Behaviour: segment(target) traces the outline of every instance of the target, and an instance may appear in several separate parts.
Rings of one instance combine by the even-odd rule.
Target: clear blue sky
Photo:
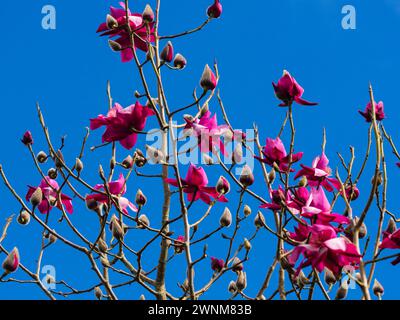
[[[397,40],[400,27],[400,1],[390,0],[351,1],[357,11],[357,30],[343,30],[341,26],[341,8],[350,1],[333,0],[223,1],[224,11],[222,18],[212,23],[201,33],[174,41],[176,51],[183,53],[188,60],[188,66],[183,73],[166,72],[164,78],[171,105],[181,105],[188,101],[205,64],[217,59],[222,76],[219,87],[234,126],[241,129],[251,128],[253,121],[258,123],[263,138],[277,135],[285,110],[278,108],[270,82],[280,78],[283,69],[289,70],[305,89],[304,98],[321,103],[318,107],[310,108],[296,106],[294,115],[297,126],[297,150],[305,151],[304,162],[309,163],[320,151],[322,127],[326,128],[328,136],[327,153],[333,167],[339,164],[336,151],[348,156],[348,145],[355,146],[358,170],[366,145],[367,125],[356,111],[368,102],[368,81],[373,83],[376,99],[384,101],[387,117],[384,124],[396,140],[400,139],[398,131],[398,83],[400,46]],[[18,140],[27,128],[34,133],[36,152],[45,145],[36,117],[35,102],[41,103],[54,138],[67,134],[65,156],[70,162],[74,160],[89,119],[107,110],[106,81],[111,80],[113,97],[123,105],[134,103],[133,91],[140,88],[133,64],[121,64],[119,55],[110,51],[105,40],[95,34],[98,24],[104,20],[110,4],[117,5],[117,1],[99,1],[24,0],[17,2],[3,1],[0,17],[7,27],[2,36],[0,92],[3,111],[0,146],[2,151],[0,159],[12,183],[21,194],[25,194],[27,184],[37,185],[41,177],[33,168],[29,154]],[[209,0],[183,1],[163,0],[160,33],[169,34],[197,26],[203,21]],[[80,289],[93,285],[96,280],[88,271],[88,262],[58,243],[46,251],[43,263],[56,265],[58,279],[63,279]],[[272,260],[275,242],[269,234],[263,232],[253,244],[254,252],[247,266],[249,284],[248,295],[254,295],[265,272]],[[13,223],[4,245],[8,248],[17,245],[20,249],[23,263],[33,269],[39,248],[39,228],[33,223],[25,228]],[[144,210],[156,227],[159,223],[160,207],[159,186],[145,180],[137,179],[129,185],[128,195],[132,200],[138,186],[149,196],[150,203]],[[400,280],[396,275],[398,269],[387,262],[378,267],[377,276],[386,289],[385,298],[400,298],[398,291]],[[388,207],[395,213],[399,207],[398,192],[400,180],[390,149],[386,148],[388,167],[390,173]],[[43,298],[42,293],[35,287],[0,284],[0,298]],[[92,224],[97,220],[82,206],[77,206],[72,218],[85,234],[96,237]],[[48,3],[57,8],[57,29],[49,31],[41,29],[41,8]],[[184,259],[182,255],[170,266],[168,287],[176,293],[176,282],[184,279]],[[0,221],[20,209],[13,199],[1,185]],[[101,150],[95,153],[86,152],[85,172],[96,172],[99,159],[106,165],[108,152]],[[205,298],[228,298],[226,288],[233,275],[229,273]],[[354,208],[356,213],[365,201],[372,169],[370,164],[360,186],[361,196]],[[223,254],[224,240],[217,236],[210,241],[210,257]],[[196,272],[196,278],[205,283],[211,275],[208,259]],[[137,299],[143,291],[133,286],[118,292],[122,298]],[[378,212],[373,207],[368,224],[370,233],[374,238]],[[147,1],[131,1],[131,10],[142,12]],[[250,237],[253,217],[241,230],[241,237]],[[100,142],[100,131],[90,137],[89,146]],[[216,222],[224,207],[220,204],[213,213]],[[261,193],[266,192],[260,179],[254,188]],[[220,173],[212,170],[209,177],[213,184]],[[230,195],[232,209],[237,201],[234,190]],[[199,204],[195,206],[197,217],[205,207]],[[154,261],[150,254],[144,265],[152,266]],[[119,149],[119,160],[129,153]],[[258,203],[248,199],[248,203],[256,210]],[[87,178],[94,183],[98,180],[95,174]],[[360,297],[358,292],[350,292],[350,297]],[[132,241],[143,242],[138,237],[132,236]],[[214,101],[210,106],[217,111],[217,105]],[[266,295],[271,294],[275,281]],[[15,13],[24,14],[17,19]],[[156,124],[152,119],[148,127]],[[181,266],[179,272],[171,271]],[[202,254],[199,247],[195,254]]]

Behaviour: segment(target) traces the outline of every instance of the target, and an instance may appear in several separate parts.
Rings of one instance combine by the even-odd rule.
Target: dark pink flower
[[[174,245],[174,249],[175,253],[179,254],[182,253],[185,248],[184,242],[185,244],[186,240],[184,236],[180,235],[180,237],[179,235],[175,241]]]
[[[295,265],[301,255],[303,255],[303,260],[298,264],[297,272],[310,265],[319,272],[323,271],[325,267],[337,275],[341,273],[343,267],[357,265],[360,261],[361,256],[356,247],[350,240],[344,237],[337,237],[336,231],[331,226],[315,224],[308,227],[308,243],[299,245],[294,248],[293,252],[289,255],[288,260],[290,264]],[[303,228],[302,233],[306,232]]]
[[[33,144],[33,139],[32,135],[30,131],[26,131],[23,136],[21,140],[22,143],[27,146]]]
[[[356,185],[348,185],[345,189],[346,198],[353,201],[357,199],[359,197],[360,193],[360,192]],[[340,194],[343,195],[343,193],[344,192],[340,191]]]
[[[174,57],[174,49],[172,43],[169,41],[163,49],[160,55],[161,60],[168,63],[172,61]]]
[[[214,257],[211,257],[211,269],[216,272],[220,272],[224,267],[225,264],[223,259],[219,259]]]
[[[211,69],[208,65],[206,65],[203,72],[200,82],[200,86],[202,87],[204,91],[213,90],[216,88],[217,84],[217,79],[215,75]]]
[[[5,273],[8,274],[17,271],[18,267],[19,267],[20,259],[18,248],[14,247],[14,249],[9,253],[5,259],[2,264],[2,268],[3,268]]]
[[[198,144],[200,151],[205,153],[212,152],[219,150],[223,155],[227,156],[227,153],[225,149],[225,146],[221,138],[230,128],[226,125],[218,125],[217,119],[217,115],[211,116],[211,112],[207,111],[200,119],[185,118],[186,124],[184,130],[192,130],[192,135],[198,138]]]
[[[259,157],[255,155],[255,158],[273,167],[275,162],[281,172],[285,172],[288,170],[290,157],[287,153],[282,141],[278,136],[276,139],[266,138],[266,144],[263,148],[262,152],[264,156],[264,158]],[[302,157],[304,153],[300,152],[292,155],[292,163],[299,161]],[[291,171],[295,171],[292,168]]]
[[[221,16],[223,9],[221,4],[219,0],[214,0],[214,4],[208,7],[207,11],[207,15],[211,18],[218,18]]]
[[[290,74],[289,72],[285,70],[282,77],[279,80],[277,84],[273,83],[273,85],[276,97],[283,102],[278,106],[282,106],[282,107],[291,105],[294,101],[302,105],[310,106],[317,105],[317,103],[310,102],[302,99],[302,97],[304,90]]]
[[[106,126],[106,130],[102,137],[102,142],[112,142],[119,141],[123,147],[129,150],[136,144],[137,138],[137,132],[143,131],[148,117],[154,115],[154,111],[147,107],[143,106],[138,102],[135,104],[123,109],[120,104],[116,103],[112,109],[108,112],[106,116],[100,115],[96,118],[90,120],[90,129],[93,130],[97,129],[103,126]]]
[[[400,229],[397,229],[392,232],[394,233],[390,233],[387,231],[383,232],[383,239],[379,247],[381,249],[400,249]],[[392,265],[397,265],[400,261],[400,254],[396,259],[392,261]]]
[[[191,163],[185,179],[181,179],[181,183],[184,191],[187,195],[188,201],[192,202],[200,199],[207,204],[211,204],[212,200],[213,199],[220,202],[228,202],[224,195],[222,195],[217,192],[215,187],[208,187],[208,179],[206,173],[202,167],[197,167]],[[178,187],[178,181],[175,179],[170,179],[168,178],[164,180],[173,186]]]
[[[121,173],[119,179],[115,181],[110,182],[108,185],[108,189],[111,195],[116,196],[119,206],[123,213],[128,214],[128,208],[137,213],[137,207],[126,198],[124,196],[127,190],[125,178]],[[108,195],[101,193],[93,193],[86,196],[86,201],[94,200],[99,203],[108,204],[109,200]],[[104,184],[98,184],[94,186],[94,189],[105,192]]]
[[[71,214],[73,212],[72,199],[64,194],[60,195],[61,199],[61,203],[59,203],[58,198],[58,194],[59,187],[58,183],[54,180],[47,176],[40,182],[39,187],[28,186],[28,191],[26,195],[26,200],[29,201],[33,193],[39,188],[41,189],[43,196],[42,201],[38,204],[38,209],[42,214],[46,214],[50,212],[54,206],[61,210],[63,205],[66,211]]]
[[[333,191],[333,188],[340,189],[340,184],[338,180],[331,177],[331,169],[332,168],[328,167],[329,161],[324,152],[322,155],[315,158],[313,162],[311,167],[301,165],[302,169],[296,174],[295,179],[296,179],[302,176],[306,177],[309,185],[313,187],[317,187],[322,186],[329,192]]]
[[[377,121],[380,121],[384,119],[385,117],[384,109],[384,105],[382,101],[381,101],[378,103],[375,102],[375,116]],[[363,111],[359,110],[359,113],[365,118],[366,122],[372,122],[372,105],[370,101],[366,106],[365,111]]]
[[[280,185],[277,190],[274,190],[270,191],[270,197],[272,201],[271,203],[266,203],[261,205],[260,207],[269,209],[273,211],[281,210],[285,207],[287,202],[291,199],[289,191],[286,196],[285,198],[285,192],[284,190]]]
[[[131,48],[131,39],[129,33],[126,28],[127,24],[126,17],[125,3],[120,2],[122,9],[118,8],[110,7],[110,15],[116,20],[117,24],[114,28],[110,29],[107,22],[101,24],[96,32],[101,32],[101,36],[108,36],[111,38],[118,37],[114,40],[121,46],[121,57],[123,62],[128,62],[132,60],[134,56]],[[147,23],[150,29],[149,35],[147,34],[146,23],[143,22],[142,14],[136,13],[131,13],[128,8],[129,25],[134,34],[134,47],[146,52],[148,51],[148,42],[155,42],[154,29],[154,22]]]

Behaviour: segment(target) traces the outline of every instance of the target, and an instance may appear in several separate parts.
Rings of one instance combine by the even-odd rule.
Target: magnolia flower
[[[347,199],[353,201],[357,199],[359,197],[360,193],[360,192],[356,185],[349,185],[345,187],[345,194]],[[343,193],[344,192],[340,191],[340,194],[343,195]]]
[[[123,213],[128,214],[128,208],[137,213],[137,207],[126,198],[122,196],[127,192],[126,182],[123,174],[120,174],[119,179],[115,181],[108,183],[108,190],[111,195],[116,197],[119,206]],[[105,193],[105,189],[103,184],[96,184],[93,189],[101,191],[104,193],[93,193],[86,196],[86,202],[95,201],[98,203],[107,204],[109,201],[109,197]]]
[[[168,42],[160,54],[161,61],[168,62],[168,63],[172,61],[174,57],[174,49],[172,44],[169,40]]]
[[[68,196],[64,194],[60,194],[61,202],[59,202],[58,193],[59,187],[58,183],[54,180],[47,176],[43,179],[42,179],[38,187],[28,186],[28,191],[26,195],[26,200],[30,201],[33,194],[39,189],[41,190],[42,196],[40,203],[38,205],[38,209],[42,214],[46,214],[50,212],[54,206],[62,210],[62,205],[69,214],[73,213],[72,199]]]
[[[291,199],[289,192],[287,194],[285,198],[285,192],[281,185],[279,186],[277,190],[274,190],[270,191],[270,197],[272,201],[271,203],[266,203],[261,205],[260,207],[269,209],[273,211],[277,211],[282,209],[286,204],[287,201]]]
[[[198,144],[200,151],[206,153],[215,151],[219,149],[223,155],[227,156],[227,152],[224,144],[221,138],[229,128],[227,125],[218,125],[217,119],[217,115],[211,116],[211,111],[206,111],[201,117],[200,119],[189,117],[185,117],[186,124],[184,130],[197,138]]]
[[[185,179],[181,179],[181,183],[183,188],[183,192],[187,194],[188,201],[192,202],[200,199],[207,204],[211,204],[213,198],[214,200],[221,202],[228,202],[224,195],[218,193],[215,187],[207,187],[208,179],[206,173],[202,167],[197,167],[191,163]],[[173,186],[178,187],[178,181],[175,179],[170,179],[168,178],[164,180]]]
[[[341,272],[343,267],[358,264],[360,261],[361,256],[356,247],[350,240],[344,237],[338,237],[333,227],[325,225],[314,224],[314,225],[308,227],[308,243],[299,245],[295,247],[292,253],[288,256],[288,260],[291,265],[295,265],[301,255],[303,255],[303,260],[298,264],[297,273],[301,272],[301,269],[310,265],[319,272],[323,271],[325,267],[332,271],[334,275],[339,275]]]
[[[221,4],[219,0],[214,0],[214,4],[208,7],[207,11],[207,15],[211,18],[218,18],[221,16],[222,12],[223,9]]]
[[[108,36],[111,38],[116,38],[114,42],[120,45],[122,62],[128,62],[133,59],[134,55],[132,48],[131,38],[126,28],[127,24],[126,17],[126,10],[124,2],[120,2],[122,9],[118,8],[110,7],[110,14],[109,16],[113,18],[113,23],[109,24],[110,18],[109,20],[99,25],[97,32],[102,34],[100,36]],[[148,42],[155,42],[154,29],[154,22],[145,22],[143,19],[142,14],[136,13],[131,13],[129,9],[128,10],[129,25],[134,34],[134,47],[146,52],[148,51]],[[149,27],[149,33],[147,32],[146,25]]]
[[[15,247],[7,256],[3,262],[2,264],[2,268],[3,268],[5,273],[7,274],[15,272],[18,268],[19,267],[20,259],[18,248]]]
[[[377,121],[380,121],[384,119],[385,117],[384,109],[384,105],[382,101],[381,101],[378,103],[375,102],[375,116]],[[372,122],[372,105],[370,101],[366,106],[365,111],[363,111],[359,110],[358,112],[365,118],[366,122]]]
[[[312,163],[312,167],[301,165],[302,169],[296,174],[295,179],[296,179],[302,176],[306,177],[309,185],[313,187],[317,187],[322,186],[329,192],[333,191],[333,188],[340,189],[340,184],[338,180],[330,177],[331,175],[331,169],[332,168],[328,167],[329,161],[324,152],[320,156],[316,157]]]
[[[383,239],[379,247],[381,249],[400,249],[400,229],[393,229],[395,230],[391,234],[390,231],[392,230],[383,232]],[[396,259],[392,261],[392,265],[397,265],[400,261],[400,254]]]
[[[30,131],[26,131],[23,136],[21,140],[22,143],[27,146],[33,144],[33,139],[32,135]]]
[[[211,257],[211,269],[216,272],[220,272],[223,268],[225,264],[223,259],[218,259],[214,257]]]
[[[200,86],[202,87],[204,91],[213,90],[216,88],[217,84],[217,79],[215,75],[211,69],[208,65],[206,65],[203,72],[200,82]]]
[[[276,97],[282,101],[282,102],[279,106],[283,107],[291,105],[294,101],[302,105],[310,106],[317,105],[317,103],[310,102],[302,99],[302,97],[304,90],[290,74],[288,71],[284,70],[283,75],[279,80],[277,84],[273,83],[273,85]]]
[[[255,158],[273,167],[275,162],[281,172],[285,172],[288,170],[290,158],[290,155],[287,155],[286,150],[280,138],[278,136],[276,139],[266,138],[266,144],[263,148],[262,151],[264,158],[259,157],[255,155]],[[303,154],[304,153],[300,152],[292,155],[291,163],[294,163],[298,161],[302,158]],[[292,168],[291,171],[295,171]]]
[[[137,140],[137,132],[143,131],[148,117],[154,115],[154,111],[147,107],[143,106],[137,101],[135,104],[124,108],[119,104],[115,103],[114,107],[108,112],[106,116],[100,115],[96,118],[90,120],[90,129],[94,130],[106,125],[106,129],[102,136],[102,142],[112,142],[119,141],[122,146],[128,150],[133,148]]]

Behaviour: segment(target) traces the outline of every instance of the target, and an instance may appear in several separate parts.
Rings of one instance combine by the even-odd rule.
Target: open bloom
[[[119,141],[123,147],[129,150],[136,144],[137,138],[137,132],[143,131],[148,117],[154,115],[154,111],[147,107],[143,106],[137,101],[136,104],[123,108],[120,104],[116,103],[112,109],[108,112],[106,116],[100,115],[96,118],[90,120],[90,129],[94,130],[106,125],[106,129],[102,137],[102,142],[112,142]]]
[[[295,179],[302,176],[306,177],[309,185],[313,187],[317,187],[322,186],[329,192],[333,191],[333,188],[340,189],[340,184],[338,180],[331,177],[331,169],[332,168],[328,167],[329,161],[324,152],[320,156],[316,157],[312,163],[312,166],[310,167],[301,164],[302,169],[296,174]]]
[[[115,41],[121,46],[121,56],[122,62],[128,62],[132,60],[134,56],[132,48],[131,38],[126,28],[127,25],[125,4],[120,1],[121,8],[110,7],[110,15],[113,19],[114,23],[112,24],[105,22],[99,25],[97,32],[102,34],[100,36],[108,36],[112,38],[116,37]],[[143,20],[142,14],[137,13],[133,13],[128,9],[129,26],[134,35],[134,47],[146,52],[148,51],[148,46],[147,42],[154,42],[155,38],[154,33],[154,22],[146,23],[149,27],[149,35],[146,29],[146,24]]]
[[[277,190],[271,190],[270,193],[270,197],[272,201],[271,203],[266,203],[261,205],[260,207],[262,208],[266,208],[271,210],[274,211],[280,210],[285,207],[287,202],[290,201],[291,197],[289,191],[285,197],[285,191],[280,185]]]
[[[47,176],[43,179],[42,179],[38,187],[28,186],[28,191],[26,195],[26,200],[30,201],[31,197],[36,190],[40,188],[43,196],[41,201],[38,205],[38,209],[42,214],[46,214],[50,212],[54,206],[61,210],[63,205],[67,213],[73,213],[72,199],[68,196],[64,194],[60,194],[61,202],[59,202],[58,195],[59,186],[57,182],[49,177]]]
[[[299,245],[294,248],[293,252],[289,255],[288,260],[290,264],[295,265],[302,254],[304,259],[298,264],[297,272],[300,272],[301,269],[311,265],[314,268],[319,272],[323,271],[325,267],[338,276],[341,272],[343,267],[351,265],[359,264],[361,256],[356,247],[350,240],[344,237],[337,237],[336,231],[330,226],[316,224],[308,227],[308,243]],[[305,232],[305,230],[301,230],[301,232]]]
[[[115,181],[108,183],[108,189],[110,194],[115,197],[120,209],[123,213],[128,214],[128,208],[137,213],[137,207],[126,198],[124,196],[127,190],[125,178],[121,173],[119,179]],[[109,198],[105,192],[106,192],[103,184],[98,184],[94,186],[95,191],[96,190],[102,191],[102,193],[93,193],[86,196],[86,201],[95,201],[99,203],[106,204],[109,202]]]
[[[301,105],[310,106],[317,105],[317,103],[310,102],[302,99],[303,92],[304,94],[304,89],[298,84],[294,77],[292,77],[288,71],[284,70],[283,75],[279,80],[277,84],[273,83],[272,82],[276,97],[282,101],[282,102],[279,106],[285,107],[291,105],[294,101]]]
[[[227,156],[224,143],[221,139],[228,130],[230,130],[227,125],[218,125],[217,119],[217,115],[211,116],[211,112],[207,111],[200,119],[194,119],[191,117],[185,117],[186,124],[184,130],[191,131],[193,136],[197,137],[197,143],[200,151],[206,153],[215,151],[220,150],[223,155]]]
[[[266,144],[263,148],[262,151],[264,158],[259,157],[255,155],[255,158],[273,167],[275,162],[281,172],[285,172],[288,170],[290,158],[290,155],[287,155],[285,147],[283,143],[279,137],[275,139],[267,138],[266,140]],[[304,153],[300,152],[292,155],[292,163],[299,161],[302,157]],[[290,171],[294,171],[293,169]]]
[[[395,230],[391,233],[387,231],[386,230],[383,234],[383,238],[382,243],[381,243],[379,248],[382,249],[400,249],[400,229],[396,229],[398,230]],[[391,262],[393,265],[397,265],[400,261],[400,254],[396,259]]]
[[[187,194],[188,201],[195,201],[199,199],[208,204],[211,204],[212,198],[220,202],[228,202],[224,195],[218,193],[215,187],[208,187],[208,179],[206,173],[202,167],[197,167],[191,163],[185,179],[181,179],[182,189],[183,187],[183,192]],[[178,180],[166,178],[165,181],[173,186],[178,187]]]
[[[375,116],[377,121],[380,121],[384,119],[385,117],[384,109],[384,105],[382,101],[381,101],[378,103],[375,102]],[[359,113],[364,117],[367,122],[372,122],[372,105],[370,101],[366,106],[365,111],[363,111],[359,110]]]

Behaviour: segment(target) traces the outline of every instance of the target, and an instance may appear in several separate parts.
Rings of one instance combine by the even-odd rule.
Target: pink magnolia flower
[[[359,197],[360,193],[360,192],[356,185],[347,185],[349,186],[345,187],[345,194],[347,199],[350,200],[354,201],[355,200]],[[343,193],[344,192],[340,191],[340,194],[343,195]]]
[[[125,178],[123,174],[120,174],[119,179],[115,181],[109,182],[108,187],[110,194],[116,197],[118,202],[119,206],[123,213],[128,214],[128,208],[132,210],[133,212],[137,212],[137,207],[126,198],[124,196],[127,190]],[[86,201],[94,200],[99,203],[107,204],[109,201],[108,195],[101,193],[93,193],[86,196]],[[104,184],[98,184],[94,186],[94,189],[105,192]]]
[[[207,12],[208,16],[211,18],[218,18],[221,16],[222,12],[223,9],[221,4],[219,0],[214,0],[214,4],[208,7]]]
[[[181,183],[183,188],[183,192],[187,194],[188,201],[192,202],[200,199],[207,204],[211,204],[212,198],[217,201],[222,202],[228,202],[225,196],[218,193],[215,187],[208,187],[208,179],[206,173],[202,167],[197,167],[191,163],[185,179],[181,179]],[[165,181],[173,186],[178,187],[178,181],[175,179],[170,179],[168,177]]]
[[[30,131],[26,131],[23,136],[21,140],[22,143],[27,146],[33,144],[33,139],[32,135]]]
[[[213,90],[216,88],[218,82],[216,77],[212,70],[211,69],[208,64],[207,64],[204,69],[202,76],[200,80],[200,85],[203,89],[204,91]]]
[[[388,231],[383,232],[383,239],[379,247],[381,249],[400,249],[400,229],[396,229],[393,233],[389,233]],[[396,259],[391,262],[392,265],[397,265],[400,261],[400,254]]]
[[[277,84],[273,83],[273,85],[276,97],[282,101],[282,102],[279,106],[283,107],[291,105],[294,101],[302,105],[310,106],[317,105],[317,103],[310,102],[302,99],[302,97],[304,90],[290,74],[288,71],[284,70],[283,75],[279,80]]]
[[[128,62],[132,60],[134,56],[131,48],[131,39],[129,33],[126,28],[127,23],[126,16],[125,4],[121,1],[120,4],[121,8],[110,7],[110,16],[115,19],[117,23],[113,28],[109,29],[107,22],[100,24],[97,31],[102,36],[108,36],[111,38],[117,37],[116,42],[122,47],[121,56],[122,62]],[[142,14],[136,13],[132,13],[128,8],[129,25],[134,34],[134,47],[146,52],[148,51],[148,46],[147,42],[155,42],[154,27],[154,22],[147,23],[150,29],[149,35],[148,33],[147,35],[146,24],[143,20]]]
[[[302,176],[306,177],[309,185],[313,187],[317,187],[322,186],[329,192],[333,191],[333,188],[340,189],[340,184],[338,180],[329,176],[331,176],[331,169],[332,168],[328,167],[329,161],[324,152],[320,156],[316,157],[312,163],[312,167],[301,165],[302,169],[296,174],[295,179],[296,179]]]
[[[303,260],[298,264],[297,272],[300,272],[301,269],[311,265],[314,268],[319,272],[323,271],[325,267],[337,275],[341,273],[343,267],[359,264],[361,256],[356,247],[350,240],[344,237],[337,237],[336,231],[331,226],[315,224],[309,227],[308,243],[299,245],[294,248],[293,252],[289,255],[288,260],[290,264],[295,265],[301,255],[303,255]]]
[[[119,141],[122,146],[127,149],[132,149],[137,140],[137,132],[143,131],[148,117],[154,115],[154,111],[147,107],[143,106],[137,101],[135,104],[124,108],[119,104],[115,103],[114,107],[108,112],[106,116],[100,115],[96,118],[90,120],[90,129],[94,130],[106,125],[106,129],[102,137],[102,142],[112,142]]]
[[[378,103],[375,102],[375,116],[377,121],[380,121],[384,119],[385,117],[384,109],[384,105],[382,101],[381,101]],[[365,118],[366,122],[372,122],[372,105],[370,101],[366,106],[365,111],[363,111],[359,110],[359,113]]]
[[[211,269],[216,272],[220,272],[223,268],[225,264],[224,260],[223,259],[219,259],[214,257],[211,257]]]
[[[230,128],[226,125],[218,125],[217,119],[217,115],[211,116],[211,112],[207,111],[200,119],[196,119],[185,117],[186,124],[184,130],[192,130],[192,135],[198,138],[198,144],[200,151],[205,153],[212,152],[219,150],[223,155],[227,156],[227,152],[224,144],[221,138]]]
[[[255,155],[255,158],[273,167],[275,162],[281,172],[287,172],[289,165],[290,155],[288,155],[281,139],[278,136],[276,139],[266,138],[266,144],[263,148],[262,151],[264,158],[259,157]],[[292,163],[299,161],[302,157],[304,153],[300,152],[292,155]],[[291,171],[295,171],[292,168]]]
[[[265,208],[269,209],[273,211],[277,211],[283,209],[286,205],[286,203],[290,201],[291,197],[289,191],[286,196],[285,198],[285,192],[281,185],[279,186],[277,190],[274,190],[270,191],[270,197],[272,201],[271,203],[266,203],[261,205],[260,208]]]
[[[174,49],[172,44],[169,40],[168,42],[160,54],[161,61],[168,62],[168,63],[172,61],[174,57]]]
[[[2,267],[5,273],[7,274],[15,272],[18,269],[20,261],[20,257],[19,252],[17,247],[13,247],[15,248],[10,252],[9,253],[5,259],[2,264]]]
[[[26,200],[29,201],[34,192],[39,188],[41,189],[43,196],[42,200],[38,206],[38,210],[43,214],[47,214],[51,211],[53,207],[57,207],[61,210],[63,205],[67,213],[73,213],[72,199],[68,196],[64,194],[61,194],[61,203],[59,203],[57,194],[59,189],[58,183],[54,180],[47,176],[43,179],[42,179],[38,187],[28,186],[28,191],[26,195]]]
[[[185,248],[185,246],[184,244],[186,241],[185,237],[183,235],[179,235],[176,240],[175,239],[174,248],[175,253],[179,254],[183,252]]]

